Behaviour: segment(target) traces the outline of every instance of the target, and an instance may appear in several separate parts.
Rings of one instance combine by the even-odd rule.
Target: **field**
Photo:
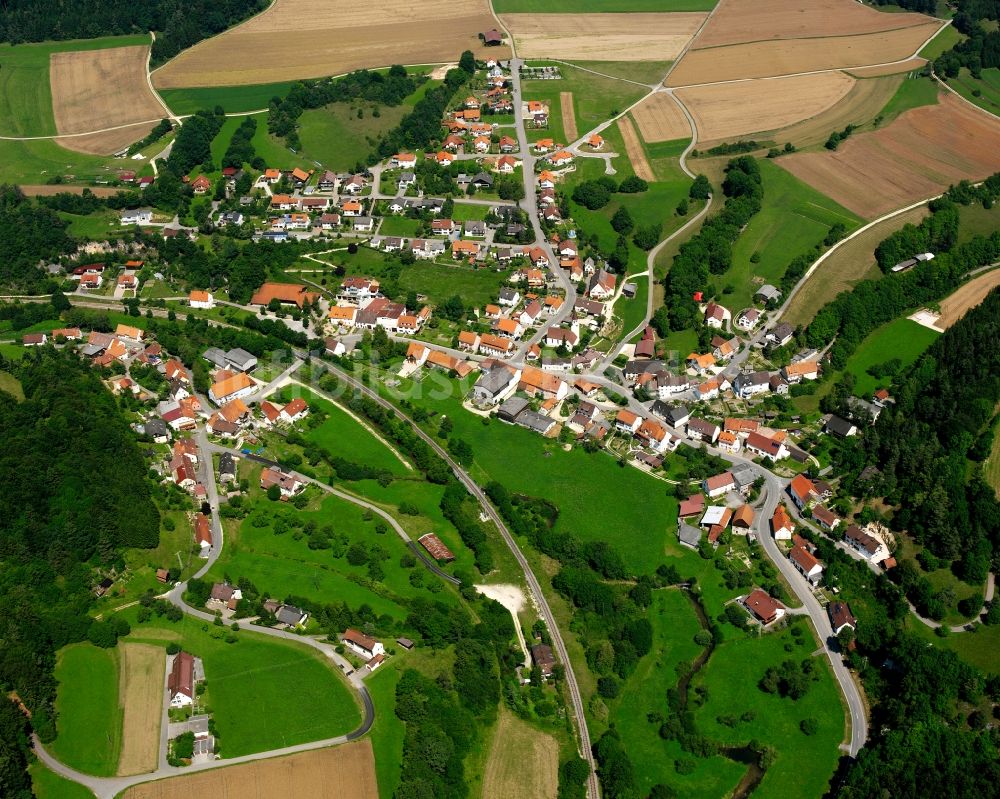
[[[119,188],[96,186],[91,187],[71,186],[60,184],[22,185],[18,185],[23,194],[30,197],[45,196],[51,196],[63,193],[82,194],[85,189],[89,190],[95,197],[104,198],[113,196],[120,192]]]
[[[55,53],[51,55],[50,75],[54,118],[59,134],[84,133],[112,128],[119,129],[59,140],[69,149],[87,153],[109,155],[145,136],[164,115],[165,111],[147,84],[145,73],[149,47],[145,45],[106,49]]]
[[[657,92],[644,100],[634,108],[631,113],[642,139],[648,143],[653,143],[690,138],[691,132],[689,123],[680,107],[671,95],[664,92]]]
[[[378,799],[374,758],[370,741],[363,740],[334,747],[248,763],[134,786],[123,794],[124,799],[186,799],[193,796],[245,797],[268,797],[287,796],[299,799]]]
[[[294,81],[240,86],[223,86],[203,88],[165,89],[159,92],[162,98],[174,114],[183,115],[192,114],[202,109],[210,109],[220,105],[227,113],[243,113],[266,109],[272,97],[286,95]]]
[[[916,57],[905,61],[875,66],[854,68],[850,70],[850,74],[859,78],[868,78],[907,73],[919,70],[927,63],[926,59],[920,57]]]
[[[715,0],[600,0],[598,9],[602,12],[665,12],[710,11],[716,4]],[[497,14],[532,13],[544,13],[553,11],[553,5],[550,0],[495,0],[493,6]],[[596,12],[594,0],[570,0],[557,4],[560,12],[584,13]]]
[[[575,117],[572,92],[560,92],[560,108],[563,127],[568,142],[575,141],[579,136]]]
[[[940,25],[938,21],[919,14],[888,15],[850,0],[726,0],[713,15],[708,25],[695,42],[695,48],[702,49],[747,42],[825,37],[842,37],[931,24]],[[885,58],[876,61],[889,61]]]
[[[160,735],[161,710],[165,675],[165,651],[159,647],[125,642],[120,649],[121,673],[120,700],[124,709],[123,722],[123,741],[117,774],[122,775],[138,774],[155,770],[158,762]]]
[[[559,746],[556,738],[535,729],[502,706],[483,780],[483,797],[509,797],[513,799],[556,799],[558,786]]]
[[[655,181],[655,176],[646,156],[641,142],[638,137],[634,124],[628,116],[619,118],[617,125],[623,140],[629,161],[636,176],[648,181]]]
[[[886,104],[880,115],[883,124],[887,124],[905,112],[917,108],[937,104],[939,100],[939,92],[938,85],[929,78],[917,77],[907,77],[902,82],[892,97]]]
[[[713,48],[691,50],[681,60],[668,79],[667,84],[675,87],[728,80],[781,76],[813,71],[874,65],[911,57],[937,28],[938,22],[890,31],[848,36],[772,41],[758,41]]]
[[[797,256],[821,242],[834,224],[841,222],[850,230],[858,226],[860,220],[848,211],[802,182],[791,177],[771,161],[761,160],[760,164],[764,190],[763,209],[753,217],[732,248],[732,267],[717,279],[716,290],[727,285],[734,289],[723,298],[734,313],[751,304],[753,293],[762,282],[778,285],[790,262]],[[756,253],[760,261],[754,264],[751,259]]]
[[[603,74],[653,86],[661,83],[673,61],[665,60],[656,61],[648,60],[640,62],[632,61],[625,62],[615,61],[595,61],[575,60],[574,65]]]
[[[963,68],[957,78],[949,79],[948,85],[966,99],[973,103],[994,114],[1000,114],[1000,68],[989,68],[982,70],[980,79],[974,79],[967,69]]]
[[[156,88],[207,87],[253,85],[335,75],[363,67],[372,68],[397,64],[429,64],[455,61],[466,48],[481,56],[507,57],[510,53],[506,46],[485,49],[477,35],[496,26],[486,0],[432,0],[420,4],[409,0],[390,0],[362,14],[348,0],[336,0],[320,5],[304,0],[279,0],[267,11],[185,51],[153,73]],[[294,37],[295,47],[289,47],[289,38]]]
[[[853,87],[855,80],[841,72],[826,73],[698,87],[677,90],[677,95],[695,119],[699,141],[726,139],[746,134],[783,128],[826,111],[843,99]]]
[[[39,760],[29,766],[29,772],[31,777],[33,794],[36,799],[93,799],[94,794],[88,788],[64,778],[45,767]]]
[[[500,273],[487,269],[474,270],[464,266],[447,266],[431,263],[418,263],[418,264],[404,268],[399,277],[400,287],[408,291],[415,291],[426,296],[429,302],[436,304],[458,294],[467,305],[479,306],[494,301],[499,288],[508,283],[506,273]]]
[[[380,799],[392,799],[400,780],[402,757],[405,735],[405,726],[395,713],[395,690],[400,676],[399,669],[395,663],[389,661],[365,681],[376,710],[375,721],[369,736],[373,750]]]
[[[24,399],[23,387],[19,380],[13,375],[5,371],[0,371],[0,390],[9,394],[19,401]]]
[[[867,370],[874,366],[898,358],[903,369],[915,362],[920,356],[938,337],[938,333],[909,319],[897,319],[871,333],[848,359],[846,370],[855,376],[854,394],[860,397],[869,397],[878,387],[887,385],[888,378],[877,378],[869,374]]]
[[[941,315],[935,325],[945,330],[956,322],[971,308],[980,304],[990,292],[1000,284],[1000,270],[994,270],[985,273],[966,283],[940,303]]]
[[[849,290],[860,280],[883,275],[875,260],[874,249],[887,237],[907,224],[918,224],[930,213],[925,206],[921,206],[875,225],[842,246],[821,264],[796,295],[782,316],[783,320],[795,326],[808,324],[819,310],[843,291]]]
[[[115,774],[122,745],[122,710],[120,705],[118,649],[100,649],[87,643],[69,645],[58,652],[55,674],[59,687],[56,700],[57,722],[57,737],[49,746],[51,752],[62,762],[85,773],[101,776],[110,776]]]
[[[541,13],[537,14],[504,14],[500,19],[513,35],[519,58],[533,58],[599,60],[613,52],[619,61],[672,60],[678,56],[705,19],[702,13],[603,13],[597,14]]]
[[[863,217],[872,218],[915,201],[937,195],[957,180],[982,178],[1000,169],[1000,130],[993,120],[950,95],[942,95],[938,104],[911,109],[880,130],[855,135],[834,151],[792,154],[779,160],[782,166]]]
[[[138,624],[132,607],[123,611],[133,628],[127,641],[165,646],[173,640],[204,661],[208,701],[217,731],[219,751],[226,757],[235,757],[343,735],[360,723],[361,713],[343,679],[319,652],[291,642],[280,641],[247,631],[237,632],[234,643],[226,643],[225,638],[229,631],[188,616],[175,624],[155,619],[151,623]]]
[[[995,436],[993,442],[990,454],[984,463],[983,468],[983,473],[986,480],[994,489],[998,497],[1000,497],[1000,436]]]

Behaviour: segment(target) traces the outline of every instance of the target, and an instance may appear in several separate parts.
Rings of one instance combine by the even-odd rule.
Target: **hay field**
[[[668,61],[677,57],[706,18],[704,13],[681,12],[676,13],[518,14],[501,15],[501,20],[512,33],[519,57],[528,58],[578,60],[605,60],[613,53],[615,61]]]
[[[107,49],[52,53],[50,57],[50,81],[54,119],[59,134],[85,133],[127,125],[131,126],[88,136],[60,139],[59,144],[73,151],[108,155],[143,137],[166,113],[148,86],[144,76],[149,46],[132,46]]]
[[[937,29],[941,23],[929,23],[890,31],[848,36],[757,42],[688,51],[668,78],[667,85],[675,87],[720,81],[790,75],[804,72],[875,65],[910,58]]]
[[[812,117],[832,107],[846,96],[856,81],[842,72],[835,71],[811,75],[796,76],[770,80],[757,80],[697,87],[677,90],[677,95],[695,119],[699,140],[721,139],[781,128]]]
[[[253,797],[263,799],[274,797],[294,797],[298,799],[378,799],[373,752],[370,739],[335,747],[247,763],[134,786],[124,793],[124,799],[187,799],[191,797]]]
[[[117,772],[120,776],[138,774],[155,770],[158,763],[163,696],[165,688],[165,649],[158,646],[134,643],[122,643],[121,649],[119,692],[123,711],[123,741]]]
[[[698,49],[741,43],[768,40],[841,36],[892,30],[937,22],[928,16],[912,13],[887,14],[862,5],[854,0],[723,0],[694,45]]]
[[[560,106],[563,128],[568,142],[574,141],[579,137],[578,132],[575,115],[572,92],[560,92]]]
[[[628,157],[635,175],[650,182],[655,181],[655,175],[649,162],[635,128],[630,118],[626,115],[620,118],[617,123],[618,129],[623,139]]]
[[[507,799],[555,799],[558,788],[559,745],[555,738],[537,730],[515,716],[507,708],[502,708],[497,729],[493,741],[483,781],[483,797],[503,797]]]
[[[994,270],[985,273],[966,283],[940,303],[941,314],[935,325],[942,329],[947,329],[961,319],[968,310],[980,304],[993,289],[1000,285],[1000,270]]]
[[[879,66],[852,68],[850,74],[859,78],[869,78],[892,75],[902,74],[921,69],[927,62],[926,58],[916,57],[893,64],[887,64]]]
[[[780,159],[778,164],[862,217],[872,218],[921,199],[934,196],[961,179],[980,179],[1000,170],[1000,128],[993,118],[949,94],[944,94],[937,105],[924,106],[907,111],[885,127],[870,133],[856,134],[834,151],[797,153]]]
[[[242,24],[184,51],[152,74],[156,88],[236,86],[329,76],[364,67],[372,68],[397,64],[429,64],[453,61],[467,48],[479,56],[508,57],[511,51],[505,46],[484,48],[478,37],[478,33],[497,27],[486,0],[386,0],[363,10],[347,0],[327,0],[321,4],[306,0],[277,0],[270,9]]]
[[[653,143],[687,138],[691,136],[690,124],[672,95],[662,92],[657,92],[644,100],[632,110],[632,115],[644,142]]]
[[[63,193],[82,195],[85,190],[89,190],[95,197],[106,198],[116,195],[121,189],[105,186],[73,186],[62,184],[50,184],[28,185],[22,184],[18,186],[26,196],[52,196]]]

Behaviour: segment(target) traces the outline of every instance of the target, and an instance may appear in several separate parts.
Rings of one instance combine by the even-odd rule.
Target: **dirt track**
[[[579,137],[578,132],[575,115],[572,92],[560,92],[560,100],[561,114],[565,135],[566,133],[567,143],[574,141]]]
[[[626,115],[618,119],[618,127],[623,139],[629,159],[636,176],[648,181],[655,181],[655,175],[646,157],[645,152],[630,118]]]
[[[220,799],[276,799],[281,796],[297,799],[378,799],[374,760],[370,738],[340,746],[212,770],[135,786],[126,791],[123,799],[189,799],[193,797],[216,797]]]
[[[387,0],[362,8],[347,0],[325,0],[321,3],[304,0],[278,0],[270,10],[218,36],[195,45],[153,73],[154,85],[159,88],[242,85],[328,76],[363,67],[371,68],[395,64],[428,64],[455,60],[467,48],[480,57],[510,57],[509,46],[485,48],[477,35],[498,26],[486,0]]]
[[[1000,285],[1000,270],[994,270],[985,273],[963,285],[958,290],[941,302],[941,315],[937,321],[936,326],[943,329],[947,329],[961,319],[968,310],[980,304],[993,289]]]
[[[675,100],[668,94],[660,92],[648,97],[632,110],[632,115],[643,140],[651,143],[691,138],[691,129],[689,123]]]
[[[165,688],[165,651],[163,647],[133,643],[122,643],[121,650],[120,696],[124,710],[122,747],[118,767],[118,775],[128,775],[144,773],[155,770],[158,760],[162,699]]]
[[[108,155],[143,137],[166,113],[148,87],[145,77],[148,46],[132,46],[97,50],[52,53],[50,57],[50,78],[53,112],[59,134],[72,134],[138,123],[129,127],[86,136],[60,139],[58,144],[74,151]]]

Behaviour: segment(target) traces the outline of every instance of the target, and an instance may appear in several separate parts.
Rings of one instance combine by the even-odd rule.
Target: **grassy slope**
[[[385,444],[369,432],[342,408],[321,398],[310,395],[304,395],[310,403],[317,405],[329,416],[322,424],[306,433],[306,438],[316,444],[353,461],[376,468],[388,470],[395,475],[413,474],[412,470],[408,470]]]
[[[561,13],[630,12],[667,12],[690,11],[709,11],[717,4],[712,0],[570,0],[564,3],[554,4],[546,0],[497,0],[492,4],[496,14],[513,13],[534,13],[557,12]]]
[[[32,790],[36,799],[93,799],[93,794],[90,790],[79,784],[66,779],[49,770],[40,761],[36,761],[28,768],[32,781]]]
[[[237,633],[237,643],[227,644],[221,638],[228,632],[187,616],[177,624],[156,620],[142,626],[136,623],[133,608],[125,612],[132,626],[131,640],[162,645],[175,641],[204,661],[209,701],[224,757],[233,757],[340,735],[356,727],[361,719],[360,711],[344,682],[318,654],[304,647],[270,639],[244,631]]]
[[[957,78],[949,79],[948,84],[967,100],[994,114],[1000,114],[1000,68],[989,68],[982,71],[979,81],[972,77],[968,70],[963,68]],[[979,97],[974,93],[979,91]]]
[[[119,704],[119,676],[118,653],[113,649],[102,649],[87,643],[69,645],[58,652],[55,676],[59,683],[56,705],[58,715],[56,740],[50,744],[50,751],[64,763],[83,772],[103,776],[113,775],[116,771],[121,747],[122,725],[122,710]]]
[[[722,296],[722,300],[734,313],[750,304],[756,286],[752,279],[756,276],[771,284],[778,284],[790,262],[797,256],[819,243],[834,224],[842,221],[851,231],[861,223],[858,217],[768,160],[759,160],[764,189],[764,206],[748,225],[733,247],[732,267],[715,281],[718,294],[724,286],[733,286],[732,293]],[[759,263],[751,263],[750,259],[756,252],[760,257]]]
[[[920,51],[919,55],[930,60],[934,60],[946,51],[951,49],[954,45],[965,38],[963,34],[959,33],[953,26],[948,26],[940,31],[934,39],[930,42]]]
[[[960,216],[960,223],[958,239],[958,243],[965,243],[977,235],[988,236],[1000,227],[1000,206],[995,206],[990,209],[986,209],[981,205],[977,204],[969,206],[961,206],[959,210]]]
[[[878,387],[888,382],[887,377],[880,380],[868,374],[867,368],[897,358],[901,360],[904,368],[914,362],[940,335],[929,328],[905,318],[896,320],[878,329],[865,339],[848,361],[847,370],[856,377],[855,394],[861,397],[867,397]]]
[[[391,799],[400,781],[402,756],[405,733],[405,725],[395,714],[395,692],[400,673],[391,661],[365,681],[376,708],[376,719],[370,734],[374,752],[376,772],[380,799]]]
[[[13,375],[5,371],[0,371],[0,390],[9,394],[19,400],[24,400],[23,388],[19,380]]]
[[[159,89],[160,95],[174,113],[180,115],[192,114],[201,109],[212,108],[220,105],[228,113],[242,113],[266,109],[272,97],[285,95],[294,82],[290,81],[275,83],[243,86],[198,88]]]
[[[937,104],[939,91],[938,84],[928,77],[908,77],[900,85],[896,92],[881,112],[883,127],[904,112],[919,107]]]

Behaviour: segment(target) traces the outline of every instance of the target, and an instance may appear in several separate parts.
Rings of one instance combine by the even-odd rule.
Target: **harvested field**
[[[129,775],[150,772],[157,768],[160,737],[161,712],[165,682],[165,651],[163,647],[134,643],[121,643],[121,650],[119,692],[124,711],[123,720],[123,743],[118,765],[118,775]]]
[[[690,138],[691,134],[690,126],[680,107],[671,95],[663,92],[658,92],[644,100],[632,110],[632,115],[643,140],[649,143],[677,140],[683,138]]]
[[[937,328],[947,329],[961,319],[968,310],[979,305],[993,289],[1000,285],[1000,269],[995,269],[979,276],[965,284],[940,303],[941,314],[936,323]]]
[[[558,786],[559,745],[555,738],[534,728],[516,717],[507,708],[502,708],[483,780],[483,797],[503,797],[511,799],[556,799]]]
[[[848,94],[855,82],[853,78],[837,71],[818,74],[789,77],[771,80],[759,80],[680,89],[676,93],[695,119],[699,140],[721,139],[781,128],[812,117],[829,109]]]
[[[97,186],[91,187],[47,184],[39,185],[20,185],[19,187],[26,196],[52,196],[60,193],[81,194],[86,190],[93,192],[94,196],[104,198],[113,196],[121,191],[122,189],[105,186]]]
[[[124,792],[124,799],[187,799],[191,797],[294,797],[298,799],[378,799],[373,753],[370,739],[335,747],[253,762],[135,786]]]
[[[648,181],[655,181],[655,175],[646,157],[645,152],[636,132],[634,125],[628,116],[623,116],[618,121],[618,128],[624,142],[626,151],[636,176]]]
[[[1000,127],[993,118],[949,94],[942,94],[938,104],[916,108],[902,114],[886,127],[873,132],[856,134],[834,151],[792,154],[779,160],[781,166],[859,215],[870,218],[942,192],[951,184],[963,179],[980,179],[1000,170]]]
[[[904,213],[873,226],[839,248],[817,268],[796,294],[782,316],[782,320],[796,326],[808,324],[819,310],[843,291],[849,290],[858,282],[870,276],[881,276],[874,255],[875,248],[887,237],[907,224],[918,224],[930,213],[925,205]]]
[[[567,141],[570,142],[575,141],[578,137],[578,133],[573,102],[573,92],[560,92],[560,103],[563,126]]]
[[[893,64],[887,64],[879,66],[852,68],[848,73],[858,78],[870,78],[890,75],[903,74],[913,71],[922,69],[927,62],[925,58],[915,57],[910,59]]]
[[[786,39],[843,36],[892,30],[935,22],[932,18],[919,14],[908,13],[888,14],[880,12],[850,0],[733,0],[723,1],[694,45],[699,49],[746,42]]]
[[[278,0],[265,12],[213,38],[206,40],[183,52],[153,73],[154,84],[159,88],[257,84],[334,75],[362,67],[372,68],[394,64],[433,64],[453,60],[467,48],[481,58],[510,56],[507,46],[484,48],[477,33],[497,27],[486,0],[427,0],[421,3],[410,0],[387,0],[361,13],[349,0],[329,0],[320,4],[306,0]]]
[[[688,51],[668,78],[667,84],[674,87],[730,80],[790,75],[804,72],[875,65],[910,58],[937,29],[941,23],[930,23],[895,30],[861,35],[757,42]]]
[[[144,76],[149,46],[133,46],[107,49],[52,53],[50,57],[50,78],[53,112],[59,134],[91,133],[92,135],[60,139],[59,144],[74,151],[108,155],[143,137],[166,113],[148,86]],[[109,128],[119,128],[101,133],[92,133]]]
[[[501,16],[501,20],[513,35],[518,55],[522,58],[604,60],[612,53],[615,61],[667,61],[677,57],[705,19],[704,13],[682,12],[678,13],[510,14]]]

